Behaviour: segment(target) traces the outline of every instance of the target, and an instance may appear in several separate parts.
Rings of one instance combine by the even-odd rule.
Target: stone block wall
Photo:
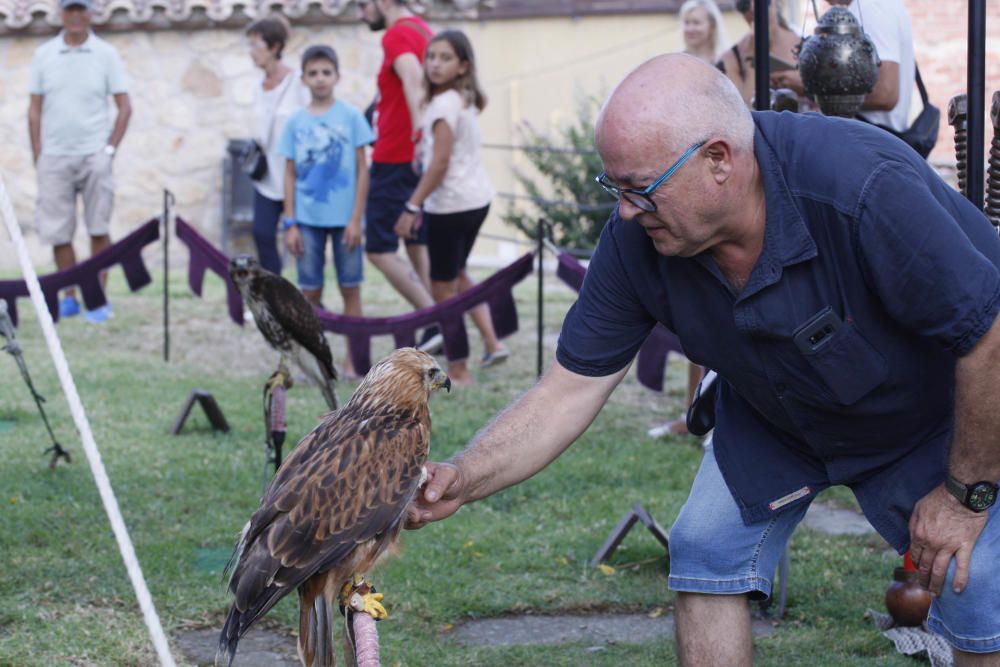
[[[252,65],[241,28],[193,31],[123,32],[100,35],[120,51],[126,66],[133,109],[132,121],[115,160],[115,172],[118,185],[112,235],[117,238],[162,210],[162,189],[170,189],[176,197],[178,211],[212,237],[218,240],[222,207],[222,162],[229,139],[250,136],[252,95],[262,73]],[[28,82],[32,52],[46,37],[16,37],[0,39],[0,134],[5,140],[5,148],[0,153],[0,168],[26,238],[33,239],[36,188],[27,129]],[[374,95],[374,79],[381,57],[378,37],[360,25],[344,24],[296,28],[287,50],[289,64],[297,66],[293,59],[310,43],[321,42],[335,46],[342,60],[342,76],[336,94],[363,109]],[[48,250],[30,242],[36,262],[49,262]],[[10,268],[13,257],[0,257],[0,268]],[[78,240],[86,237],[78,229]]]

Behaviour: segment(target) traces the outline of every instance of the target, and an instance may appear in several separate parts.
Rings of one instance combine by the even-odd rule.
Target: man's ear
[[[720,184],[724,182],[731,176],[733,168],[733,155],[732,148],[725,139],[713,139],[706,143],[704,150],[709,162],[709,168],[712,175],[716,182]]]

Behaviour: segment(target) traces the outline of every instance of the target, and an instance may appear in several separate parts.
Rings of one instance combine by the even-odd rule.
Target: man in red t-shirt
[[[404,239],[410,263],[397,254],[399,239],[393,228],[404,209],[408,210],[413,206],[408,201],[420,178],[412,166],[415,148],[415,131],[423,94],[423,62],[425,49],[433,33],[426,23],[408,9],[404,0],[360,0],[361,18],[374,31],[386,30],[382,40],[384,58],[377,78],[378,98],[374,120],[376,139],[372,155],[371,180],[367,202],[365,239],[367,257],[386,277],[394,288],[417,309],[434,305],[430,291],[427,227],[422,225],[413,237]],[[436,346],[421,344],[421,350],[440,346]]]

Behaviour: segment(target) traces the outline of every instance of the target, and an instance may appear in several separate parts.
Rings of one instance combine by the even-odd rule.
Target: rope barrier
[[[153,644],[161,664],[166,667],[175,667],[166,638],[147,587],[131,540],[109,480],[59,339],[56,333],[53,321],[46,304],[38,277],[33,267],[4,182],[0,176],[0,211],[14,245],[35,310],[82,442],[84,450],[142,612]]]
[[[496,196],[510,200],[516,200],[531,201],[542,206],[573,208],[581,212],[610,211],[614,209],[618,204],[610,202],[603,204],[583,204],[566,200],[557,200],[534,196],[503,192],[497,192]]]
[[[533,146],[491,143],[481,143],[482,148],[540,153],[557,153],[587,155],[597,154],[596,149],[583,149],[575,147],[560,147],[548,145]]]

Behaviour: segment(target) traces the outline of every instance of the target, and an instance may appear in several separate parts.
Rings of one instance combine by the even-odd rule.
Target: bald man
[[[993,388],[1000,373],[1000,241],[982,213],[944,183],[905,143],[867,124],[812,114],[749,112],[725,75],[687,55],[669,55],[649,60],[627,76],[609,98],[597,122],[596,143],[605,170],[597,180],[620,200],[604,231],[578,299],[565,319],[554,364],[536,385],[513,403],[448,463],[429,465],[429,484],[408,512],[411,528],[442,519],[462,506],[531,477],[558,456],[593,422],[656,321],[675,331],[692,361],[718,371],[714,437],[671,535],[669,588],[677,592],[677,649],[682,665],[750,665],[753,653],[747,600],[769,596],[778,558],[815,494],[836,483],[851,487],[871,524],[901,553],[910,548],[923,585],[936,593],[927,625],[954,646],[957,665],[997,665],[1000,648],[1000,520],[995,502],[1000,466],[1000,398]]]

